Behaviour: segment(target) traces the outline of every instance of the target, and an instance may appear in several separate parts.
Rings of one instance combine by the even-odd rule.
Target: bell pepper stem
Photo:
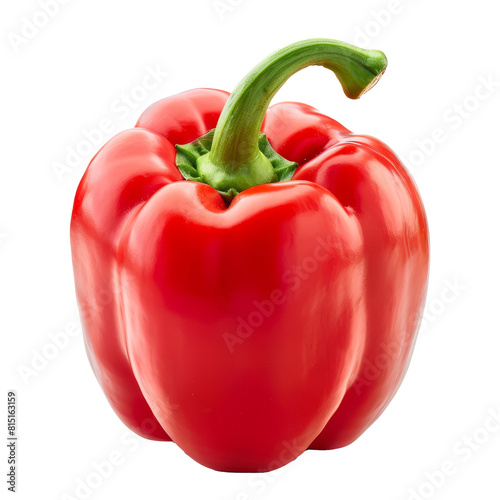
[[[252,186],[276,181],[275,174],[269,161],[258,149],[259,134],[265,114],[273,97],[288,79],[298,71],[312,65],[322,66],[334,72],[341,84],[345,94],[350,98],[356,99],[375,85],[386,69],[387,59],[381,51],[361,49],[339,41],[324,39],[310,39],[292,44],[274,53],[257,65],[237,86],[230,96],[219,118],[210,152],[198,159],[198,170],[204,181],[219,190],[235,189],[239,192]]]

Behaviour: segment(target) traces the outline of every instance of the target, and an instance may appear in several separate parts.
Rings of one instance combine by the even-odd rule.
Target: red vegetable
[[[355,99],[375,84],[385,70],[386,58],[381,52],[364,50],[330,40],[307,40],[282,49],[261,63],[241,82],[231,96],[220,90],[198,89],[165,99],[147,108],[134,129],[119,133],[98,152],[86,171],[76,194],[71,227],[71,240],[76,287],[89,359],[103,390],[117,414],[132,430],[149,439],[174,440],[190,457],[211,468],[227,471],[265,471],[285,465],[308,448],[330,449],[345,446],[359,437],[383,411],[401,383],[410,358],[426,292],[429,256],[427,223],[421,199],[411,178],[392,150],[375,138],[355,134],[303,103],[280,103],[267,109],[274,94],[294,72],[316,63],[334,71],[348,96]]]

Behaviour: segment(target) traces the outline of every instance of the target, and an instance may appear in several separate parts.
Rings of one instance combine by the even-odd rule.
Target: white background
[[[4,416],[8,388],[18,391],[19,456],[18,499],[83,499],[85,491],[76,486],[90,479],[92,486],[87,498],[215,499],[224,500],[296,498],[398,500],[426,498],[500,500],[500,424],[485,430],[489,415],[500,413],[499,249],[498,230],[500,82],[498,12],[491,0],[469,2],[418,0],[308,1],[230,0],[166,1],[72,0],[52,6],[48,21],[36,0],[3,2],[1,17],[1,138],[0,227],[2,406]],[[410,370],[399,392],[382,417],[354,444],[342,450],[306,453],[281,470],[261,476],[215,472],[198,465],[172,443],[150,442],[133,436],[116,417],[103,396],[87,362],[80,333],[70,336],[79,325],[73,286],[69,240],[69,223],[74,193],[90,157],[114,133],[132,126],[143,109],[156,100],[194,87],[212,87],[230,90],[251,67],[271,52],[291,42],[310,37],[330,37],[385,51],[390,67],[378,85],[358,102],[346,99],[331,72],[313,67],[292,78],[275,99],[308,102],[356,132],[374,135],[388,143],[410,166],[427,209],[431,235],[432,263],[426,314]],[[98,126],[104,118],[114,131],[96,140],[89,153],[58,178],[53,165],[64,162],[69,148],[84,147],[85,134]],[[96,477],[95,463],[117,458],[109,477]],[[148,69],[161,72],[155,89],[139,89]],[[444,462],[453,474],[440,475]],[[7,468],[6,446],[0,458]],[[61,347],[53,348],[56,333]],[[43,27],[27,27],[32,20]],[[125,105],[128,94],[137,98]]]

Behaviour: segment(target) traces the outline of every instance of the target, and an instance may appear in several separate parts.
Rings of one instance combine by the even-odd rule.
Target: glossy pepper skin
[[[262,111],[263,119],[232,121],[227,117],[248,108],[248,88],[254,91],[249,102],[264,102],[258,87],[268,89],[270,83],[254,77],[244,80],[231,96],[221,90],[196,89],[160,101],[146,109],[134,129],[120,133],[103,147],[89,165],[76,194],[71,226],[71,241],[76,288],[88,356],[96,376],[116,413],[132,430],[149,439],[172,440],[199,463],[220,471],[269,471],[285,465],[308,448],[331,449],[351,444],[377,419],[397,391],[407,369],[415,341],[426,292],[429,258],[428,231],[424,209],[416,186],[395,154],[376,138],[354,134],[329,117],[302,103],[280,103]],[[240,149],[222,175],[212,174],[232,142],[223,133],[254,137],[260,128],[277,154],[299,164],[290,181],[261,183],[241,190],[230,202],[219,193],[227,191],[226,179],[213,187],[208,183],[243,169]],[[314,44],[310,57],[290,74],[310,64],[321,64],[336,72],[348,96],[357,97],[376,82],[386,67],[379,54],[341,44],[340,57],[329,40],[312,40],[283,49],[271,62],[300,57]],[[176,163],[176,146],[193,142],[217,126],[208,168],[201,164],[202,182],[185,180]],[[375,74],[357,88],[356,80],[338,60],[349,51]],[[324,48],[326,63],[315,56]],[[243,123],[245,135],[233,123]],[[251,164],[245,180],[254,176]]]

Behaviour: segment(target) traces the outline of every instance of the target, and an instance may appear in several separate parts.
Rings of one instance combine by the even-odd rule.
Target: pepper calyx
[[[211,179],[206,179],[199,168],[201,163],[203,162],[202,158],[209,154],[212,148],[215,129],[212,129],[204,135],[190,143],[181,145],[180,144],[174,145],[177,151],[176,158],[176,165],[185,180],[206,183],[212,185]],[[258,140],[258,146],[260,154],[269,162],[271,168],[268,182],[282,182],[291,180],[294,173],[298,166],[296,162],[290,161],[278,154],[272,147],[264,132],[260,132]],[[230,203],[234,197],[242,191],[252,186],[246,187],[243,185],[238,188],[234,187],[227,189],[215,187],[227,203]]]

